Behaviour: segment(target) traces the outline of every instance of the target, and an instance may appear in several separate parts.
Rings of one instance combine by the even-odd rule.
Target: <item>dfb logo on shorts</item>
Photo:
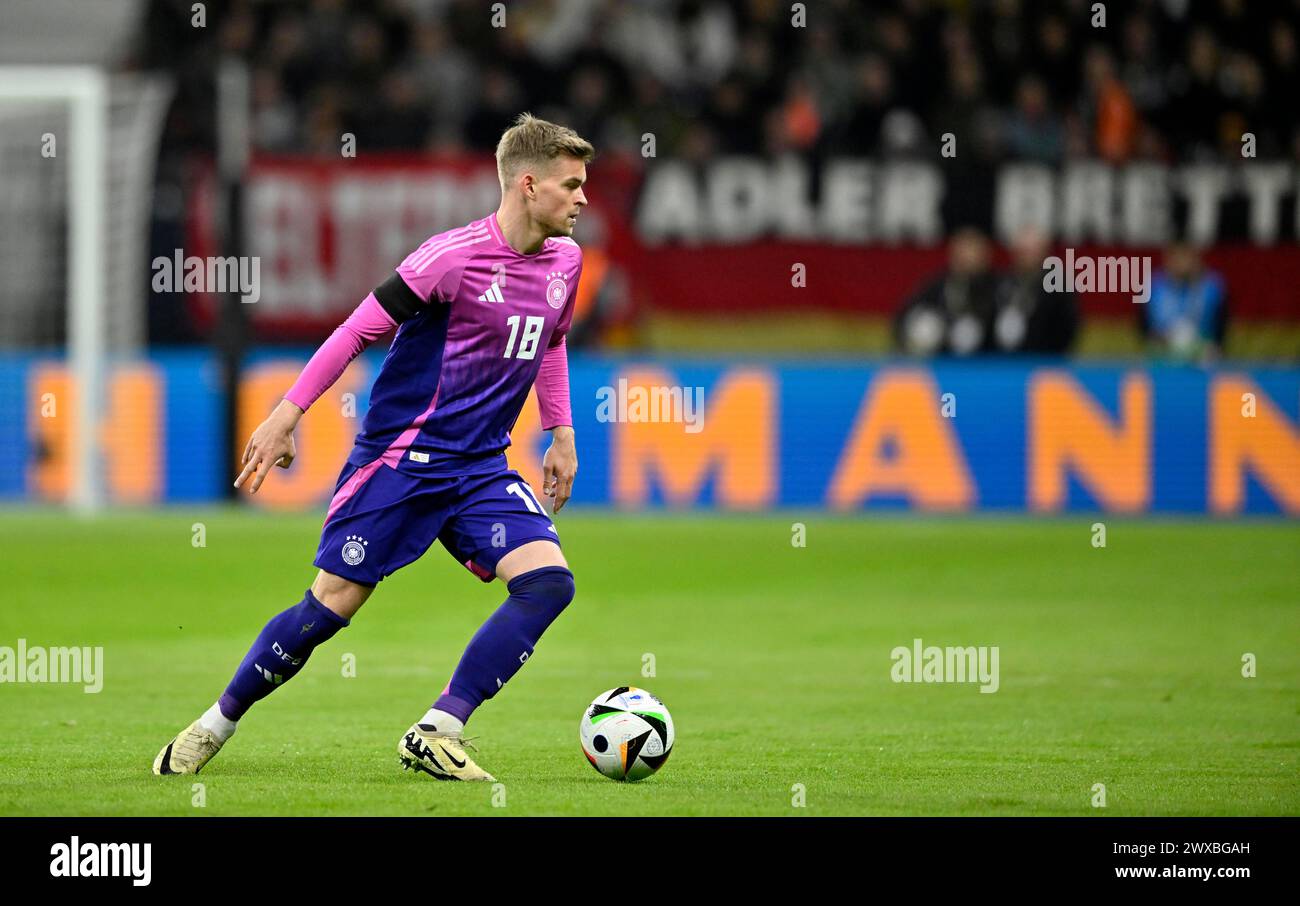
[[[368,542],[360,536],[349,535],[342,548],[341,553],[342,559],[349,565],[356,566],[364,560]]]

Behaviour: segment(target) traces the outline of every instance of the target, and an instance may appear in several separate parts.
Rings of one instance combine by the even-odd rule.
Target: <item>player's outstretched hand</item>
[[[255,476],[250,489],[251,494],[257,492],[274,464],[287,469],[296,455],[293,432],[303,410],[283,399],[274,412],[255,429],[246,445],[241,461],[244,468],[234,482],[234,487],[239,488],[251,474]]]
[[[554,498],[553,512],[558,512],[571,496],[573,484],[577,469],[577,460],[573,429],[569,426],[558,426],[552,431],[553,441],[543,458],[543,495]]]

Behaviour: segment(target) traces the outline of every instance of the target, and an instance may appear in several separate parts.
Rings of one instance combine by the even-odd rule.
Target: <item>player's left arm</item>
[[[541,363],[535,385],[543,429],[551,431],[552,442],[543,459],[543,494],[554,498],[553,512],[560,511],[571,495],[578,464],[571,409],[565,336],[571,323],[581,271],[581,259],[579,259],[570,293],[560,320],[553,332]]]
[[[544,355],[536,384],[539,405],[542,415],[542,427],[551,432],[552,441],[543,458],[543,495],[554,498],[553,512],[558,512],[571,496],[578,463],[570,405],[566,347],[562,338],[559,344],[549,348]]]

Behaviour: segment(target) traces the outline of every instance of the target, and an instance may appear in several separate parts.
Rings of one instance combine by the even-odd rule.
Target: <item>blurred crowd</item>
[[[808,0],[804,27],[792,27],[792,4],[775,0],[537,0],[505,3],[505,27],[494,27],[492,4],[479,0],[210,0],[205,28],[194,28],[191,0],[152,0],[135,64],[177,72],[181,91],[166,136],[171,147],[212,147],[214,65],[221,55],[241,56],[252,68],[255,144],[262,150],[338,155],[341,133],[352,132],[363,150],[490,150],[509,120],[522,109],[570,124],[604,151],[636,152],[646,131],[657,135],[658,153],[700,158],[719,153],[902,155],[934,151],[943,132],[972,137],[981,155],[1054,161],[1082,154],[1120,161],[1141,157],[1180,160],[1240,155],[1242,133],[1254,132],[1259,156],[1300,157],[1300,107],[1291,95],[1300,83],[1300,0],[1182,0],[1128,0],[1103,4],[1073,0]],[[1096,26],[1095,5],[1104,7],[1105,27]]]
[[[654,133],[658,155],[702,161],[723,154],[777,155],[791,150],[817,163],[839,155],[934,158],[946,132],[961,137],[960,159],[942,161],[951,184],[966,187],[945,199],[945,218],[953,227],[948,268],[902,304],[894,319],[894,347],[911,354],[1068,353],[1076,348],[1081,316],[1073,293],[1047,293],[1041,285],[1048,238],[1029,230],[1007,245],[1004,267],[988,238],[993,168],[1012,158],[1054,164],[1074,157],[1179,162],[1241,159],[1243,134],[1253,133],[1257,157],[1300,160],[1300,107],[1293,95],[1300,82],[1300,0],[1131,0],[1099,4],[1082,0],[719,0],[515,0],[504,5],[475,0],[209,0],[203,27],[195,27],[192,0],[151,0],[133,65],[172,71],[179,89],[164,136],[163,173],[187,151],[215,148],[215,71],[221,58],[243,58],[251,75],[252,139],[258,151],[337,156],[344,133],[355,135],[358,152],[487,153],[521,109],[570,125],[595,144],[600,154],[638,157],[644,133]],[[1190,360],[1210,359],[1222,348],[1228,308],[1223,283],[1188,245],[1175,245],[1159,257],[1150,303],[1134,306],[1137,327],[1149,352]]]
[[[992,244],[977,228],[963,228],[949,240],[949,267],[905,301],[893,320],[895,350],[905,354],[923,356],[943,355],[959,357],[995,354],[1061,355],[1072,352],[1079,332],[1080,312],[1074,291],[1050,289],[1043,265],[1052,252],[1047,238],[1039,231],[1025,228],[1009,246],[1010,262],[1005,268],[994,268]],[[1148,299],[1132,305],[1136,327],[1147,355],[1176,361],[1210,363],[1222,355],[1228,321],[1228,299],[1222,275],[1206,267],[1197,246],[1180,240],[1166,248],[1150,281]]]

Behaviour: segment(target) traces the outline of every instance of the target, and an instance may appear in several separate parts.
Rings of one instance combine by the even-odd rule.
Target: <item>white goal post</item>
[[[73,388],[69,426],[72,460],[67,503],[79,514],[98,512],[107,502],[100,440],[109,352],[139,349],[148,299],[142,287],[158,138],[171,94],[170,82],[156,77],[114,75],[97,66],[0,65],[0,154],[7,164],[0,176],[0,228],[8,233],[9,257],[0,262],[5,277],[35,271],[34,276],[7,291],[9,341],[50,342],[36,327],[42,305],[49,307],[41,292],[58,285],[51,277],[60,263],[65,267],[67,365]],[[66,228],[63,248],[47,233],[66,216]],[[53,154],[43,147],[42,136],[52,136]],[[57,199],[48,198],[51,184],[58,188]]]
[[[63,101],[69,107],[68,254],[68,311],[67,332],[69,367],[76,387],[72,447],[77,451],[69,501],[74,510],[85,513],[97,511],[105,503],[98,437],[99,413],[102,409],[105,349],[101,309],[95,293],[104,283],[105,266],[100,239],[106,226],[107,130],[107,89],[105,73],[95,67],[38,67],[6,67],[0,70],[0,99],[22,101]]]

